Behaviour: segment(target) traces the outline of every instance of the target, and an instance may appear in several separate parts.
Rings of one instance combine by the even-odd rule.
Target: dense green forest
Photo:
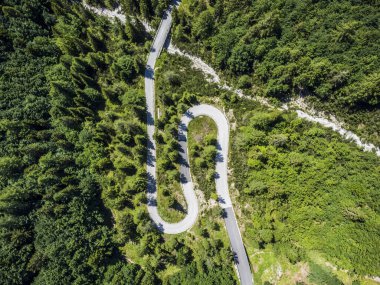
[[[366,1],[346,0],[342,1],[286,0],[267,1],[263,0],[184,0],[174,15],[173,37],[177,45],[202,57],[248,94],[265,96],[282,101],[299,96],[306,98],[320,109],[331,112],[347,121],[352,129],[371,141],[380,144],[380,68],[380,28],[379,24],[380,6],[378,1]]]
[[[118,217],[108,209],[134,208],[132,200],[138,197],[137,193],[145,191],[145,172],[142,166],[145,159],[145,146],[144,142],[145,126],[144,97],[138,85],[144,59],[144,33],[131,25],[112,24],[107,20],[94,17],[79,4],[68,1],[27,1],[9,0],[2,3],[1,16],[0,129],[1,133],[0,162],[1,187],[0,200],[1,247],[0,256],[0,278],[2,284],[109,284],[154,282],[154,274],[141,270],[140,266],[127,262],[118,249],[119,244],[143,234],[142,230],[136,230],[140,221],[145,227],[150,221],[142,218],[135,223],[130,213]],[[113,225],[117,217],[126,224],[122,232],[116,231]]]
[[[235,284],[235,280],[227,237],[222,230],[222,221],[217,210],[203,213],[215,217],[211,225],[205,221],[199,221],[191,235],[163,237],[153,226],[146,211],[146,175],[145,102],[143,90],[143,75],[145,56],[148,51],[150,37],[134,19],[141,16],[142,2],[127,2],[134,5],[126,24],[93,15],[77,1],[50,1],[6,0],[1,7],[0,116],[0,184],[0,278],[2,284],[183,284],[185,280],[205,280],[209,284]],[[159,12],[168,3],[155,1],[149,4]],[[209,241],[208,228],[218,228]],[[97,3],[112,6],[110,1]],[[181,271],[185,264],[190,265]]]
[[[90,5],[112,9],[119,5],[127,16],[125,24],[92,14],[76,0],[2,0],[0,9],[0,284],[237,284],[227,235],[215,197],[213,178],[216,128],[210,119],[194,120],[189,127],[189,144],[192,171],[200,194],[201,216],[189,232],[176,235],[161,235],[152,224],[146,209],[146,125],[143,71],[151,40],[138,19],[144,18],[156,25],[170,0],[87,0]],[[188,61],[164,53],[157,64],[157,106],[160,110],[157,131],[160,213],[169,220],[180,220],[187,208],[178,182],[178,152],[177,135],[179,118],[188,107],[199,102],[211,103],[227,112],[232,128],[230,158],[232,196],[257,284],[295,284],[295,276],[307,267],[304,284],[341,284],[343,274],[347,284],[366,275],[379,275],[379,188],[380,162],[372,153],[364,153],[329,130],[298,120],[293,112],[281,113],[267,109],[251,101],[240,101],[233,94],[205,81],[201,73],[191,69]],[[367,111],[378,108],[378,60],[374,38],[378,36],[375,4],[369,1],[359,4],[314,2],[310,3],[243,1],[192,1],[186,0],[175,16],[174,39],[212,61],[226,76],[248,92],[283,98],[300,91],[334,103]],[[300,14],[315,13],[315,19],[334,4],[357,22],[334,48],[320,43],[337,35],[327,32],[313,33],[313,21],[305,21],[299,25],[300,36],[294,39],[292,21]],[[279,263],[287,273],[278,281],[271,279],[268,272]],[[350,273],[334,273],[325,265],[327,261]],[[331,74],[344,76],[340,85],[326,80]],[[294,45],[296,40],[313,40],[316,46]],[[347,26],[340,24],[338,32],[346,33]],[[253,61],[246,66],[245,55],[250,63],[252,49],[255,55]],[[311,61],[298,71],[301,60]],[[336,28],[326,22],[325,30]],[[278,25],[281,32],[272,35]],[[341,13],[328,14],[332,19]],[[365,89],[373,91],[360,94]]]

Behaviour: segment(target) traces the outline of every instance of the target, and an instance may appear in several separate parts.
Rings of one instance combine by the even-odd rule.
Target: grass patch
[[[317,285],[343,285],[343,283],[333,274],[319,265],[313,262],[309,262],[310,269],[309,280],[313,283]]]

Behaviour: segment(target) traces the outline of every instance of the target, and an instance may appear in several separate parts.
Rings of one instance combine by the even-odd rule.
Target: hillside
[[[249,96],[239,98],[235,93],[212,82],[185,57],[169,53],[164,49],[152,71],[146,65],[148,56],[157,52],[152,47],[155,31],[148,33],[147,23],[157,28],[170,0],[88,0],[84,3],[72,0],[3,0],[0,9],[0,283],[5,285],[28,284],[189,284],[226,285],[239,284],[238,257],[231,249],[231,238],[226,226],[226,212],[218,195],[215,181],[224,175],[238,226],[237,234],[244,245],[255,284],[356,284],[374,285],[380,273],[380,180],[380,159],[374,152],[365,152],[332,130],[298,118],[294,110],[278,110],[250,99],[257,95],[266,97],[275,107],[302,94],[310,105],[336,115],[367,140],[379,145],[379,7],[376,2],[281,1],[185,0],[173,12],[172,39],[180,48],[200,56],[215,67],[223,78]],[[190,107],[206,103],[218,109],[228,119],[226,157],[219,157],[218,123],[204,115],[192,120],[187,128],[189,169],[194,182],[199,214],[191,228],[178,234],[166,234],[148,212],[151,177],[147,175],[147,167],[157,162],[156,205],[159,216],[169,223],[181,222],[189,208],[181,188],[185,182],[180,170],[185,163],[179,154],[185,152],[180,147],[181,119]],[[152,120],[147,112],[146,81],[154,73],[153,95],[155,115]],[[156,158],[149,156],[152,145],[148,129],[155,125]],[[226,174],[216,172],[215,167],[220,162],[227,164]]]
[[[295,280],[309,284],[342,284],[349,284],[357,278],[366,284],[377,284],[361,278],[365,275],[378,275],[379,220],[378,199],[380,160],[372,153],[364,153],[353,144],[342,140],[340,136],[329,129],[299,119],[294,112],[280,112],[263,106],[251,100],[239,99],[229,91],[220,90],[215,84],[207,82],[200,71],[193,70],[189,61],[181,57],[163,54],[158,70],[165,70],[158,79],[158,104],[161,114],[160,122],[174,122],[178,113],[174,112],[173,106],[180,106],[188,94],[195,94],[200,102],[216,105],[227,113],[232,127],[229,162],[231,170],[230,190],[243,231],[243,239],[253,267],[255,280],[262,285],[266,280],[272,284],[295,284]],[[192,170],[199,188],[204,194],[204,205],[212,203],[215,185],[210,177],[210,165],[207,151],[214,125],[205,118],[195,127],[203,136],[204,142],[190,148]],[[167,217],[177,221],[183,217],[182,211],[175,204],[185,206],[181,188],[170,188],[168,192],[159,202],[163,204],[162,213]],[[164,131],[163,138],[168,137],[171,123]],[[165,149],[161,159],[169,156],[170,149]],[[333,270],[325,264],[333,264],[342,270]],[[279,276],[273,268],[280,268],[285,273]],[[302,276],[301,271],[309,275],[309,279]],[[178,81],[171,79],[174,73]],[[172,185],[169,179],[164,185]],[[349,270],[349,275],[343,270]]]
[[[200,56],[221,72],[238,87],[253,95],[260,95],[284,102],[301,96],[318,109],[335,115],[347,123],[348,127],[372,142],[380,145],[379,130],[380,84],[379,67],[380,31],[379,26],[380,8],[376,1],[286,1],[257,1],[217,0],[213,1],[193,0],[185,0],[174,15],[173,39],[178,46]]]

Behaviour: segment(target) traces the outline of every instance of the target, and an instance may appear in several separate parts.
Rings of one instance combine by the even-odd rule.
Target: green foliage
[[[216,141],[217,131],[215,123],[209,117],[200,117],[191,121],[188,129],[189,139],[188,139],[190,154],[190,162],[192,173],[196,179],[195,181],[198,183],[199,189],[203,191],[207,200],[211,199],[212,193],[216,193],[215,184],[215,162],[217,151],[216,147],[217,139]]]
[[[204,46],[212,46],[211,57],[213,63],[223,70],[230,70],[233,75],[248,74],[253,74],[257,84],[263,87],[269,96],[281,97],[299,93],[310,93],[320,98],[331,100],[344,100],[353,104],[366,103],[377,107],[378,102],[371,99],[373,95],[361,99],[350,92],[345,92],[345,87],[354,84],[358,87],[355,93],[361,90],[365,90],[364,86],[367,76],[373,76],[378,70],[375,64],[366,65],[368,57],[378,62],[376,54],[378,42],[369,38],[379,38],[376,20],[378,13],[375,7],[368,3],[360,5],[347,1],[336,3],[306,1],[294,1],[287,3],[280,1],[273,1],[269,4],[259,1],[255,2],[251,5],[240,4],[235,6],[235,1],[219,1],[215,4],[220,21],[215,22],[218,26],[214,29],[206,23],[212,9],[205,10],[201,9],[203,1],[193,0],[188,5],[194,8],[190,11],[178,13],[179,18],[176,24],[183,27],[183,31],[192,31],[185,36],[191,36],[196,40],[201,40]],[[322,19],[318,18],[318,14],[330,15]],[[357,16],[364,13],[368,16],[364,19]],[[200,32],[200,25],[209,32]],[[197,52],[205,50],[197,48]]]
[[[254,53],[252,49],[249,45],[239,44],[234,47],[228,60],[227,63],[231,71],[238,75],[243,74],[251,73],[253,69]]]
[[[207,271],[203,271],[199,272],[199,268],[196,263],[192,262],[194,263],[187,264],[184,271],[181,271],[181,273],[174,275],[168,282],[163,284],[173,285],[176,284],[184,284],[193,285],[203,283],[213,285],[220,284],[227,285],[231,284],[236,284],[231,275],[231,271],[226,271],[224,272],[222,268],[222,275],[220,272],[216,273],[211,265],[207,266]]]
[[[352,98],[348,99],[350,104],[354,104],[355,102],[368,103],[374,106],[379,105],[380,101],[380,73],[378,72],[376,73],[372,73],[364,77],[364,78],[361,82],[352,84],[347,87],[347,92],[352,93]]]
[[[232,156],[237,189],[243,189],[242,204],[249,199],[249,204],[256,206],[246,214],[250,227],[248,238],[255,241],[255,245],[260,248],[273,248],[278,255],[285,256],[291,263],[296,263],[305,258],[305,251],[316,250],[323,253],[326,258],[341,267],[360,274],[376,274],[378,267],[376,262],[378,253],[376,239],[376,233],[379,229],[378,219],[379,215],[376,204],[378,184],[379,166],[378,158],[373,154],[363,153],[353,146],[340,142],[337,135],[297,119],[294,114],[280,113],[276,111],[262,112],[256,110],[238,117],[243,119],[243,123],[232,142],[233,149]],[[322,284],[339,284],[323,277],[317,282],[318,273],[313,273],[313,283]],[[365,256],[360,252],[366,252]]]
[[[0,57],[0,93],[0,134],[2,138],[0,150],[0,245],[0,278],[4,284],[138,284],[146,275],[140,266],[125,262],[119,251],[120,243],[139,238],[138,223],[148,224],[145,217],[136,222],[132,217],[133,209],[145,201],[133,197],[146,190],[145,170],[142,166],[145,161],[145,116],[143,95],[134,85],[140,72],[139,65],[141,52],[145,49],[137,45],[132,38],[122,37],[118,24],[93,16],[79,4],[66,1],[19,1],[7,0],[0,14],[2,26]],[[129,213],[120,218],[111,216],[110,211],[104,206],[110,206],[115,214],[118,208]],[[114,6],[110,1],[105,1],[108,6]]]
[[[195,39],[204,39],[211,35],[213,30],[213,18],[212,14],[208,11],[206,10],[201,13],[194,24],[192,31],[193,35]]]
[[[238,81],[237,87],[243,89],[247,89],[251,87],[252,87],[252,81],[250,77],[251,76],[245,75],[244,75],[240,77]]]
[[[178,107],[185,91],[195,95],[199,102],[222,105],[228,114],[231,125],[231,151],[230,158],[232,194],[238,191],[237,204],[242,213],[239,219],[244,226],[243,239],[249,255],[255,262],[259,271],[255,276],[272,270],[274,264],[282,266],[283,270],[298,270],[308,262],[310,253],[316,251],[331,263],[356,275],[376,274],[378,270],[377,262],[378,250],[376,234],[379,228],[377,207],[379,166],[378,158],[373,154],[363,152],[330,130],[298,119],[294,113],[281,112],[260,107],[258,103],[243,99],[231,100],[231,93],[222,91],[207,83],[201,72],[191,69],[191,62],[179,57],[163,54],[158,64],[158,70],[165,70],[157,75],[157,100],[160,111],[160,121],[170,122],[172,117],[177,118],[182,113],[171,106]],[[197,183],[204,182],[209,169],[198,147],[206,144],[207,140],[205,135],[200,142],[194,144],[194,150],[189,148],[193,178]],[[181,85],[175,86],[166,83],[163,79],[166,70],[176,71],[181,79]],[[273,257],[273,263],[267,264],[263,252],[270,252]],[[284,275],[278,283],[292,284]],[[170,194],[177,198],[181,193],[181,188]],[[208,234],[213,233],[214,225],[207,225]],[[196,133],[208,134],[200,128]],[[198,220],[207,221],[206,214]],[[198,249],[194,254],[201,254],[202,250]],[[188,139],[192,139],[192,128]],[[167,185],[172,185],[174,181],[168,181]],[[196,169],[201,169],[200,173],[195,173]],[[199,230],[199,235],[203,234],[203,230]],[[218,211],[217,216],[224,215]]]
[[[145,35],[140,24],[129,16],[156,20],[169,5],[169,0],[119,1],[128,20],[125,26],[94,15],[74,1],[5,0],[0,13],[0,246],[0,281],[8,284],[236,284],[228,242],[218,207],[207,209],[199,220],[193,232],[180,236],[163,236],[155,230],[146,211],[146,123],[141,62],[145,61]],[[309,250],[318,250],[340,267],[362,274],[378,273],[378,186],[379,163],[372,155],[359,152],[328,131],[301,122],[291,115],[277,112],[261,112],[248,104],[242,110],[237,99],[207,83],[198,72],[183,69],[183,64],[166,59],[164,54],[163,63],[171,67],[157,79],[157,99],[160,110],[157,138],[160,194],[164,200],[158,202],[171,216],[182,217],[186,209],[180,193],[178,171],[179,163],[177,136],[179,118],[188,107],[198,102],[216,102],[234,109],[238,124],[232,145],[233,166],[236,188],[242,189],[237,199],[255,206],[241,209],[250,246],[271,249],[295,264],[305,259]],[[322,99],[339,101],[354,107],[362,104],[375,107],[379,104],[376,46],[370,39],[378,37],[374,8],[364,3],[359,7],[348,3],[300,2],[187,1],[187,7],[174,13],[174,38],[194,46],[229,76],[239,75],[239,87],[248,89],[257,84],[265,94],[282,98],[297,92],[313,94]],[[206,198],[214,197],[215,132],[210,123],[199,143],[190,145],[192,169]],[[319,284],[340,284],[335,276],[311,262],[310,281]],[[114,9],[119,2],[111,0],[87,0],[92,5]],[[342,11],[346,18],[335,19]],[[325,13],[325,9],[333,9],[335,13]],[[317,12],[330,16],[322,19]],[[358,18],[355,13],[369,15]]]
[[[126,55],[119,58],[115,61],[111,67],[110,71],[113,76],[123,80],[128,81],[130,82],[137,74],[138,68],[139,70],[138,63],[130,56]]]
[[[163,12],[167,8],[170,3],[170,1],[166,0],[144,0],[140,1],[130,0],[123,0],[119,1],[123,10],[126,14],[135,15],[141,16],[147,19],[149,19],[154,16],[161,17]],[[102,2],[100,1],[98,0],[98,2]]]
[[[215,1],[190,0],[183,2],[176,13],[173,30],[176,45],[201,57],[215,67],[230,81],[234,83],[240,88],[246,88],[245,94],[262,95],[286,101],[293,97],[304,96],[319,109],[334,113],[358,133],[370,141],[379,144],[379,108],[380,104],[379,59],[378,55],[380,36],[378,21],[380,14],[378,7],[373,1],[360,2],[347,0],[337,2],[308,0],[304,1],[295,0],[287,1],[278,0],[268,3],[264,1],[251,1],[219,0]],[[251,79],[251,83],[246,78],[241,75],[248,75]],[[213,15],[212,25],[207,20]]]
[[[164,77],[167,82],[171,85],[175,86],[176,85],[180,85],[181,83],[181,79],[178,74],[177,74],[172,71],[169,71],[165,73]]]
[[[133,264],[126,264],[123,262],[119,262],[109,267],[105,274],[105,277],[104,284],[108,285],[125,284],[140,284],[141,282],[141,271],[139,271],[139,267],[137,265]]]
[[[318,284],[339,285],[343,284],[337,277],[330,272],[315,263],[311,262],[309,263],[310,269],[309,280],[315,284]]]

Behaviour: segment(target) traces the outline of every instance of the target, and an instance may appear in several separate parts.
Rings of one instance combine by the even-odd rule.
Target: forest
[[[121,6],[129,12],[126,24],[96,16],[83,8],[80,2],[65,0],[54,1],[6,0],[1,7],[0,94],[0,185],[0,279],[3,284],[185,284],[183,280],[209,280],[208,284],[236,284],[226,235],[221,231],[222,223],[218,210],[211,225],[204,220],[195,225],[192,235],[164,237],[153,227],[146,210],[146,176],[145,172],[146,150],[145,102],[143,88],[143,76],[145,56],[149,49],[151,37],[137,19],[143,15],[143,1],[124,1]],[[148,2],[151,20],[167,6],[167,1]],[[112,8],[116,2],[89,1],[90,4]],[[205,238],[210,227],[219,229],[210,240]],[[186,263],[190,266],[174,278],[168,278],[179,271]],[[203,243],[194,243],[194,239],[201,239]]]
[[[366,275],[378,275],[380,268],[378,234],[380,230],[378,199],[380,164],[378,157],[372,153],[365,153],[330,130],[299,119],[294,112],[282,112],[266,108],[254,101],[239,99],[228,91],[220,90],[215,84],[207,82],[200,71],[194,71],[188,62],[181,57],[163,54],[158,67],[166,66],[169,71],[162,71],[157,83],[158,103],[164,121],[173,122],[182,114],[171,111],[173,106],[180,106],[183,99],[178,94],[194,94],[199,102],[216,105],[227,113],[232,126],[230,158],[231,170],[230,191],[239,220],[242,224],[243,240],[251,262],[254,266],[254,280],[260,284],[296,284],[294,278],[303,270],[308,270],[309,276],[298,284],[366,284],[377,284],[361,278]],[[190,162],[195,180],[202,193],[203,205],[210,205],[215,198],[215,185],[209,182],[208,175],[213,165],[198,162],[207,162],[212,148],[213,135],[217,129],[210,119],[202,118],[194,121],[189,130],[197,129],[196,136],[189,140]],[[176,199],[171,209],[161,211],[177,221],[183,217],[182,208],[175,205],[184,206],[180,188],[171,188],[171,198],[163,197],[161,201]],[[275,266],[281,266],[287,273],[277,280],[272,280],[276,273],[267,274]],[[335,272],[325,265],[329,262],[350,273]],[[203,136],[203,140],[194,145],[194,141]],[[171,100],[165,99],[171,95]]]
[[[111,23],[105,19],[96,17],[84,9],[80,3],[69,1],[6,0],[2,2],[1,13],[0,132],[1,136],[0,159],[0,220],[1,227],[0,278],[2,284],[87,284],[154,283],[154,274],[141,270],[141,266],[125,261],[118,248],[119,243],[143,234],[144,229],[137,231],[132,214],[117,215],[123,209],[132,207],[134,198],[140,204],[142,197],[137,194],[145,191],[145,172],[142,166],[145,159],[145,117],[143,96],[139,83],[144,61],[144,32],[131,24]],[[119,232],[113,226],[115,219],[126,224],[124,231]],[[146,227],[150,222],[142,217],[137,221]]]
[[[145,30],[140,20],[145,19],[155,27],[170,0],[86,0],[89,5],[114,9],[120,5],[126,17],[126,24],[98,16],[85,9],[79,0],[2,0],[0,9],[0,284],[238,284],[221,212],[215,201],[214,168],[216,128],[211,121],[204,118],[193,121],[189,128],[190,161],[200,200],[201,214],[196,224],[189,232],[176,235],[162,235],[151,222],[146,209],[146,124],[144,86],[144,69],[152,38]],[[379,275],[379,190],[380,161],[374,154],[363,152],[331,131],[296,118],[293,112],[280,113],[248,100],[242,100],[210,83],[184,59],[163,53],[157,64],[156,102],[161,114],[157,122],[159,210],[162,216],[171,221],[181,220],[187,210],[178,180],[178,119],[189,106],[202,102],[212,104],[226,111],[232,124],[230,157],[232,198],[237,207],[237,216],[257,284],[343,284],[370,284],[365,275]],[[210,60],[226,77],[247,92],[284,100],[301,92],[336,110],[340,105],[352,112],[359,108],[366,114],[377,114],[379,99],[378,29],[379,10],[375,2],[340,1],[327,5],[325,1],[202,1],[184,0],[174,17],[173,38],[177,44]],[[379,127],[374,116],[363,129],[377,143]],[[278,280],[273,280],[270,270],[279,264],[287,273]],[[300,281],[293,278],[306,267],[308,275]],[[311,14],[315,16],[293,25],[293,21]],[[337,272],[326,266],[327,261],[343,271]],[[338,11],[323,19],[327,9]],[[348,22],[339,16],[344,10]],[[356,118],[361,122],[365,115]]]
[[[299,97],[304,98],[318,108],[332,113],[340,117],[354,130],[370,141],[380,144],[379,130],[380,106],[380,60],[379,56],[380,42],[380,29],[379,25],[380,7],[378,2],[370,0],[366,1],[346,0],[342,1],[288,0],[267,1],[263,0],[216,0],[212,1],[196,0],[185,0],[174,14],[173,39],[178,46],[202,57],[238,87],[255,96],[264,96],[282,102]]]

